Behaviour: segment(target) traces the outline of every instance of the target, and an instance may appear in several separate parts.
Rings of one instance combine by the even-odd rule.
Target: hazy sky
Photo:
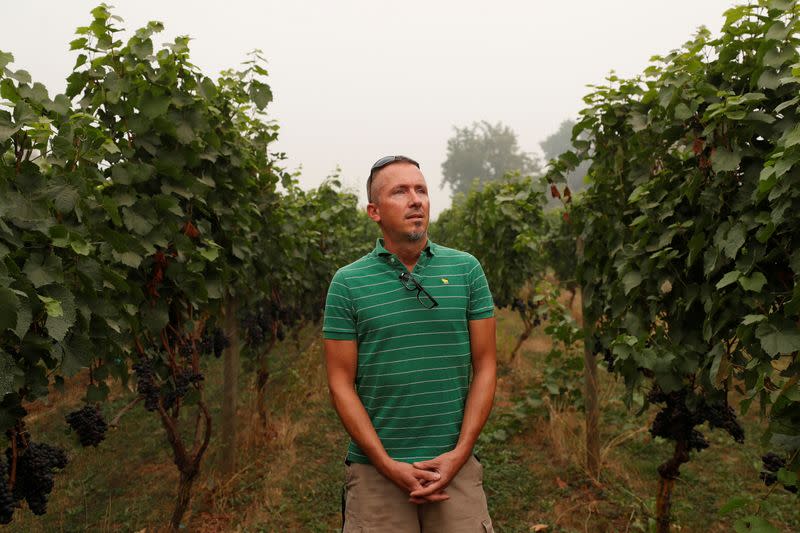
[[[418,159],[430,185],[433,215],[449,205],[449,189],[440,190],[441,166],[454,125],[463,126],[477,120],[502,121],[516,131],[524,151],[539,153],[539,142],[555,131],[563,119],[576,117],[589,84],[601,83],[611,70],[627,77],[643,71],[652,55],[666,53],[687,41],[702,24],[717,33],[722,24],[724,11],[736,3],[728,0],[573,0],[569,2],[440,0],[389,2],[375,0],[251,1],[117,0],[113,13],[125,18],[125,29],[139,28],[149,20],[161,20],[167,27],[156,43],[182,35],[191,35],[192,61],[213,78],[222,69],[238,66],[250,49],[261,48],[269,62],[270,78],[275,100],[269,109],[282,128],[277,148],[288,153],[290,169],[302,166],[302,185],[316,186],[339,165],[344,182],[365,197],[362,187],[371,164],[382,155],[402,153]],[[52,92],[62,92],[76,55],[67,48],[76,27],[91,22],[89,11],[100,2],[80,0],[38,0],[12,3],[3,0],[5,18],[0,38],[0,50],[14,53],[16,62],[10,68],[26,69]]]

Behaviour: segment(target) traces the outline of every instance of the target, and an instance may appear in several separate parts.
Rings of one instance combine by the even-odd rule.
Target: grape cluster
[[[259,346],[271,338],[271,333],[274,329],[276,337],[279,341],[283,341],[286,335],[285,328],[292,328],[299,322],[302,315],[301,309],[296,306],[276,306],[271,301],[260,303],[253,311],[247,312],[240,323],[248,346],[254,347]],[[316,320],[322,315],[313,315],[312,319]]]
[[[199,373],[195,373],[190,369],[183,369],[175,376],[173,382],[174,388],[167,390],[163,395],[163,405],[166,410],[172,407],[178,399],[183,398],[187,393],[191,385],[200,383],[205,377]]]
[[[678,441],[685,441],[689,450],[701,450],[707,448],[709,444],[706,438],[695,427],[707,421],[712,429],[718,428],[723,429],[738,443],[743,443],[745,435],[742,427],[738,422],[734,411],[724,401],[710,402],[703,398],[699,399],[695,408],[691,410],[687,404],[687,391],[683,389],[675,392],[665,393],[659,387],[654,387],[648,394],[647,398],[648,402],[656,404],[664,404],[662,410],[658,412],[650,429],[651,435]]]
[[[0,459],[0,524],[9,524],[12,520],[16,502],[9,488],[9,473],[7,468],[7,464],[5,460]]]
[[[680,441],[685,441],[689,450],[701,450],[706,448],[710,445],[703,435],[693,427],[702,423],[696,413],[692,413],[686,405],[686,396],[685,391],[681,391],[667,395],[655,394],[651,393],[647,399],[653,403],[665,403],[664,407],[657,414],[650,429],[651,436]],[[663,402],[653,401],[663,399]]]
[[[778,482],[777,474],[779,470],[786,467],[786,460],[782,457],[772,452],[770,452],[762,457],[763,470],[759,474],[760,479],[764,482],[766,486],[771,486]],[[798,493],[798,485],[783,485],[784,489],[793,493]]]
[[[54,469],[62,470],[67,466],[68,460],[64,450],[44,443],[31,442],[24,448],[18,448],[15,483],[12,494],[13,499],[17,501],[26,500],[29,508],[35,515],[42,515],[46,513],[47,499],[54,485]],[[10,465],[12,459],[12,448],[6,448],[6,457]]]
[[[524,318],[531,318],[534,326],[539,326],[542,320],[547,320],[547,314],[545,313],[539,315],[535,312],[541,304],[535,301],[531,298],[526,301],[519,298],[515,298],[510,305],[511,310],[517,311]]]
[[[133,364],[133,368],[137,381],[137,392],[144,400],[145,409],[148,411],[154,411],[158,409],[159,402],[160,390],[156,382],[156,376],[150,359],[144,358],[138,362]]]
[[[614,364],[615,362],[613,354],[610,348],[606,348],[598,337],[594,337],[593,354],[602,354],[605,363],[608,371],[610,373],[614,371]]]
[[[277,319],[277,312],[270,306],[260,305],[253,311],[246,313],[241,322],[242,329],[245,334],[245,342],[250,346],[254,347],[263,344],[270,334],[274,320]]]
[[[224,331],[220,328],[215,328],[212,330],[206,330],[200,339],[197,344],[198,351],[201,355],[213,353],[216,358],[220,357],[225,349],[230,345],[230,340],[225,336]],[[182,355],[184,349],[191,355],[193,348],[191,342],[187,342],[186,344],[182,345],[181,350]]]
[[[745,438],[744,430],[738,422],[734,410],[728,405],[724,403],[719,403],[715,404],[704,404],[704,415],[711,428],[715,428],[722,429],[729,433],[734,440],[739,443],[743,443]]]
[[[190,360],[194,351],[192,343],[189,338],[184,344],[180,345],[179,352],[181,356],[188,360]]]
[[[230,341],[221,328],[216,328],[213,332],[212,348],[213,348],[214,355],[217,359],[221,356],[224,349],[230,346]]]
[[[70,427],[77,433],[82,446],[97,446],[104,438],[108,427],[98,407],[93,405],[87,405],[79,410],[67,414],[65,418]]]
[[[192,385],[197,386],[204,378],[203,374],[194,372],[191,368],[183,369],[174,374],[172,380],[163,387],[159,386],[152,359],[144,358],[132,366],[137,378],[137,392],[144,398],[146,411],[156,411],[160,402],[164,409],[170,409],[178,400],[186,395]]]

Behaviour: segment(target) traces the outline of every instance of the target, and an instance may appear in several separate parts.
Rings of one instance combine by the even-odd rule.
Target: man
[[[327,297],[323,329],[327,373],[332,403],[352,439],[347,453],[344,504],[344,531],[448,533],[493,531],[482,486],[482,468],[471,451],[490,412],[496,384],[496,361],[494,305],[482,268],[472,255],[434,244],[428,238],[429,202],[427,185],[417,162],[403,156],[388,156],[374,163],[367,181],[368,214],[379,226],[383,235],[372,252],[339,270],[333,277]]]

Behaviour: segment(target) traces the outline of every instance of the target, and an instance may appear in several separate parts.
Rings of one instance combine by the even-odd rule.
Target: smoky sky
[[[478,121],[503,122],[517,132],[522,149],[539,155],[539,143],[556,130],[563,120],[576,117],[589,84],[601,84],[612,70],[623,77],[640,73],[654,54],[665,54],[689,40],[702,24],[717,33],[724,21],[723,12],[736,4],[728,0],[574,0],[570,2],[437,0],[396,2],[357,0],[271,1],[126,0],[114,2],[113,13],[124,18],[125,37],[151,19],[162,21],[167,28],[155,40],[157,44],[185,34],[191,37],[192,62],[213,78],[223,69],[239,66],[251,49],[261,49],[266,57],[275,100],[270,106],[270,116],[280,124],[280,139],[274,149],[288,154],[288,168],[299,171],[302,186],[313,188],[339,167],[342,181],[365,201],[364,184],[371,162],[386,154],[405,154],[419,161],[430,186],[433,215],[450,205],[449,189],[439,189],[446,144],[455,127]],[[77,55],[67,49],[76,27],[91,22],[90,10],[100,3],[86,0],[15,2],[4,0],[0,50],[15,54],[14,69],[25,69],[53,93],[61,92]]]

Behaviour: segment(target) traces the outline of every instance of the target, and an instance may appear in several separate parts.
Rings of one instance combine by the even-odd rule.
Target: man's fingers
[[[417,462],[413,463],[413,466],[418,469],[425,470],[435,470],[439,466],[437,462],[430,460],[432,461],[427,461]]]
[[[439,480],[438,482],[434,482],[427,485],[411,492],[410,495],[412,497],[427,497],[445,488],[445,484]]]
[[[410,497],[409,500],[410,503],[418,504],[422,504],[430,502],[439,502],[444,501],[449,499],[451,497],[443,490],[441,491],[426,497]]]
[[[414,474],[422,483],[424,485],[431,482],[438,481],[441,477],[441,473],[428,470],[417,469]]]

